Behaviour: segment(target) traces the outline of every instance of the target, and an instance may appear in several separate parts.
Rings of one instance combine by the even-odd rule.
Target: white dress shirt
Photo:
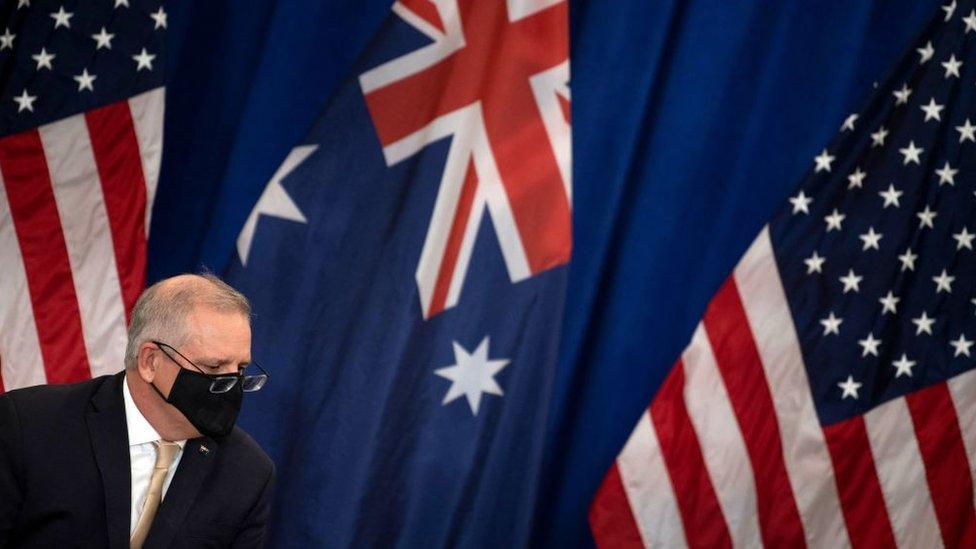
[[[150,479],[156,460],[157,451],[153,442],[162,438],[138,409],[131,395],[127,379],[123,386],[123,393],[129,444],[131,472],[131,495],[130,536],[138,522],[149,486]],[[186,440],[172,441],[179,445],[180,449],[177,453],[165,479],[162,490],[162,495],[164,499],[183,453]]]

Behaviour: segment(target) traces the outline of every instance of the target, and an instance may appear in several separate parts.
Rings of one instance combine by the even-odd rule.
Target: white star
[[[957,242],[957,250],[964,248],[971,250],[973,250],[973,241],[976,236],[974,233],[969,233],[966,227],[963,227],[961,231],[952,235]]]
[[[941,121],[941,112],[944,108],[944,105],[942,105],[935,103],[934,98],[930,98],[930,102],[926,105],[920,106],[920,109],[925,112],[925,116],[924,121],[928,121],[932,119],[939,121]]]
[[[919,225],[919,229],[926,227],[930,228],[934,228],[934,218],[939,214],[935,211],[932,211],[928,205],[927,205],[923,211],[916,214],[920,220]]]
[[[509,363],[508,359],[494,360],[488,360],[489,339],[487,335],[471,355],[457,342],[453,342],[453,346],[456,364],[436,370],[434,374],[452,381],[451,385],[442,402],[443,406],[463,395],[466,397],[473,415],[477,415],[482,395],[486,393],[500,396],[504,393],[493,377]]]
[[[73,77],[74,80],[78,82],[78,92],[88,89],[89,91],[93,91],[93,82],[98,76],[88,74],[87,68],[85,68],[81,74]]]
[[[130,7],[129,2],[129,0],[115,0],[114,8],[117,8],[121,6],[125,6],[126,8]]]
[[[803,260],[807,267],[807,274],[811,274],[815,272],[822,273],[822,267],[825,261],[825,258],[818,255],[815,250],[812,255],[808,258]]]
[[[916,336],[921,335],[923,332],[932,335],[932,326],[936,319],[928,317],[926,312],[923,311],[922,315],[916,318],[911,319],[911,322],[917,326],[916,332]]]
[[[883,146],[885,140],[889,133],[887,129],[881,126],[877,131],[871,134],[871,138],[873,142],[871,147]]]
[[[796,197],[789,198],[789,202],[791,202],[793,206],[792,214],[796,214],[801,212],[809,214],[808,206],[814,200],[811,198],[806,196],[802,190],[801,190]]]
[[[873,338],[873,333],[869,333],[868,337],[864,339],[858,340],[858,344],[862,347],[862,357],[866,357],[868,355],[879,356],[878,347],[882,340]]]
[[[844,319],[836,317],[832,311],[831,311],[828,317],[819,321],[824,327],[823,335],[825,336],[832,333],[838,335],[839,335],[839,327],[843,320]]]
[[[948,276],[945,268],[940,275],[932,278],[932,280],[937,284],[936,291],[937,294],[944,290],[948,293],[951,293],[951,285],[955,278],[954,276]]]
[[[19,9],[22,7],[29,7],[30,5],[30,0],[18,0],[18,4],[17,9]]]
[[[939,184],[940,188],[943,184],[955,185],[954,176],[959,170],[957,169],[952,169],[948,161],[946,161],[943,168],[935,171],[935,173],[939,175]]]
[[[956,126],[955,129],[960,133],[959,142],[960,143],[964,142],[967,139],[971,141],[976,142],[976,125],[973,125],[967,117],[963,126]]]
[[[13,42],[16,36],[15,34],[11,34],[8,27],[6,28],[3,35],[0,35],[0,50],[7,49],[13,49]]]
[[[51,62],[56,56],[55,54],[49,54],[43,46],[42,49],[38,54],[31,55],[32,59],[33,59],[37,62],[36,70],[40,70],[42,68],[53,69]]]
[[[968,32],[972,31],[976,31],[976,10],[971,10],[970,14],[967,17],[963,18],[966,28],[964,34],[968,34]]]
[[[887,294],[883,297],[878,300],[883,306],[882,315],[883,315],[889,312],[897,315],[897,305],[901,298],[894,296],[890,289]]]
[[[867,173],[862,171],[859,167],[854,172],[850,174],[847,178],[849,182],[848,189],[852,189],[856,187],[860,189],[863,185],[864,178],[866,177]]]
[[[871,248],[879,249],[879,241],[884,235],[880,233],[875,233],[873,227],[869,227],[869,232],[859,235],[859,237],[864,243],[862,250],[863,252]]]
[[[912,91],[911,89],[907,87],[907,84],[903,84],[902,88],[898,90],[892,92],[896,100],[895,105],[907,104]]]
[[[161,28],[167,28],[167,15],[162,6],[161,5],[157,12],[150,14],[150,16],[155,22],[154,26],[154,30]]]
[[[842,399],[845,399],[850,396],[854,398],[855,400],[858,399],[858,390],[862,387],[862,383],[854,381],[852,376],[849,375],[847,379],[843,382],[837,383],[838,387],[842,389]]]
[[[948,78],[951,76],[959,77],[960,75],[959,70],[963,63],[955,58],[954,54],[952,54],[949,60],[940,64],[945,68],[944,78]]]
[[[843,293],[845,294],[852,290],[855,292],[859,292],[859,284],[864,278],[855,274],[853,269],[849,269],[849,273],[839,279],[844,285]]]
[[[904,191],[899,191],[894,188],[893,184],[889,184],[889,188],[885,191],[877,193],[884,199],[883,208],[886,208],[892,205],[896,207],[900,207],[899,199],[903,192]]]
[[[950,340],[950,344],[955,350],[953,357],[957,357],[960,355],[965,355],[966,357],[970,357],[970,348],[974,343],[974,341],[966,339],[964,334],[960,333],[958,340]]]
[[[846,215],[842,214],[835,208],[831,215],[825,216],[824,219],[827,225],[827,233],[834,229],[839,231],[842,229],[841,225],[843,220],[845,219]]]
[[[20,96],[16,96],[12,99],[18,103],[18,113],[24,110],[29,110],[27,111],[33,112],[33,102],[38,98],[35,96],[29,95],[25,88]]]
[[[856,121],[859,117],[859,115],[855,113],[856,114],[851,114],[846,118],[841,127],[841,131],[847,130],[851,131],[855,130],[854,125]]]
[[[827,150],[823,149],[820,155],[816,156],[815,159],[816,166],[815,169],[815,173],[818,173],[822,171],[831,172],[831,163],[834,161],[835,157],[831,155],[829,155]]]
[[[920,59],[918,63],[923,64],[932,58],[935,52],[930,40],[925,47],[921,48],[917,48],[916,50],[920,55]]]
[[[156,56],[157,55],[151,54],[153,55],[148,54],[145,48],[142,48],[140,54],[131,56],[133,57],[131,58],[137,62],[137,71],[139,71],[146,67],[149,71],[153,70],[152,63]]]
[[[900,359],[891,363],[896,369],[895,379],[904,375],[912,378],[912,369],[916,364],[916,362],[908,360],[907,356],[904,352]]]
[[[914,263],[918,256],[918,255],[913,253],[911,249],[909,249],[903,254],[898,256],[898,259],[902,262],[901,271],[910,270],[914,271]]]
[[[69,12],[65,12],[64,8],[65,7],[61,6],[58,12],[53,12],[49,15],[55,20],[55,29],[59,28],[60,26],[64,26],[66,28],[70,28],[70,18],[73,17],[73,13]]]
[[[236,244],[238,253],[243,267],[247,265],[256,228],[258,219],[262,215],[283,219],[300,223],[307,223],[306,219],[282,186],[281,181],[286,177],[317,149],[318,145],[306,145],[293,148],[271,178],[244,224],[238,236]]]
[[[913,162],[920,165],[920,154],[925,150],[915,146],[914,141],[910,141],[909,147],[899,149],[899,152],[904,155],[903,166]]]
[[[92,34],[90,37],[96,41],[96,51],[102,48],[111,49],[111,41],[115,35],[107,33],[105,27],[103,26],[98,34]]]
[[[946,14],[944,19],[944,23],[950,20],[957,6],[957,2],[958,1],[954,0],[949,4],[941,6],[941,8]]]

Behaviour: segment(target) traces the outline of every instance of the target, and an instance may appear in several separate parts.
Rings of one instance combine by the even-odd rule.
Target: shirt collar
[[[129,444],[130,447],[156,441],[162,438],[140,411],[135,403],[130,392],[127,375],[123,383],[123,395],[124,401]],[[186,439],[178,441],[173,441],[181,447],[185,447]]]

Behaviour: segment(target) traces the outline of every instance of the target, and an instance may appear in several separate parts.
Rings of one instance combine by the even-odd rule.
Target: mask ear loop
[[[163,401],[169,403],[168,397],[164,396],[162,392],[156,386],[154,382],[155,377],[154,375],[154,380],[149,383],[150,387],[156,392]],[[164,352],[156,341],[152,343],[156,343],[158,349],[165,354],[165,350]]]
[[[168,397],[164,396],[162,392],[155,386],[154,382],[150,382],[149,384],[152,388],[165,402],[170,403]]]

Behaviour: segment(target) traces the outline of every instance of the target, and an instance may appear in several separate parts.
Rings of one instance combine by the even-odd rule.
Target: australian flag
[[[254,355],[271,364],[272,383],[246,406],[242,423],[269,451],[281,471],[272,536],[274,546],[454,545],[509,546],[527,544],[541,466],[543,433],[554,370],[571,246],[571,207],[568,22],[566,1],[518,2],[463,0],[436,2],[401,0],[348,79],[338,90],[302,144],[292,149],[268,184],[238,238],[238,260],[232,263],[227,278],[254,299]]]

